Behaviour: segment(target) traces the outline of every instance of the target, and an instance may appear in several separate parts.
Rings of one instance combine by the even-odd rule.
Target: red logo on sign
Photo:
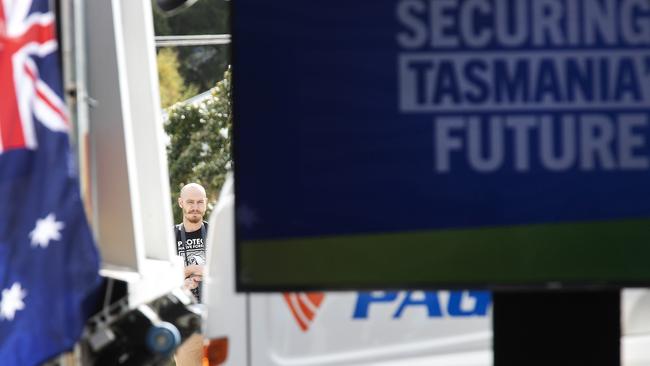
[[[308,330],[315,317],[318,310],[321,305],[325,295],[321,292],[301,292],[299,293],[284,293],[283,296],[300,328],[304,333]]]

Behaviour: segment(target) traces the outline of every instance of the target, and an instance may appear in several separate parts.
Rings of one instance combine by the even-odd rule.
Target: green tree
[[[191,6],[171,16],[167,16],[158,9],[154,2],[151,3],[154,8],[154,28],[156,36],[173,35],[225,34],[230,33],[229,17],[230,11],[230,2],[223,0],[200,0]],[[206,90],[214,86],[229,65],[229,47],[225,45],[211,45],[207,46],[178,47],[179,71],[186,82],[197,86],[199,90]]]
[[[160,9],[157,5],[155,0],[151,0],[151,4],[153,12],[154,30],[156,35],[170,35],[171,33],[167,18]]]
[[[225,34],[230,33],[229,13],[230,11],[230,1],[226,0],[200,0],[189,7],[173,14],[172,16],[168,16],[159,9],[154,0],[152,0],[153,13],[154,17],[154,29],[156,35],[186,35],[209,34]]]
[[[164,109],[173,104],[186,99],[197,94],[197,87],[191,84],[187,84],[178,71],[179,65],[177,54],[173,49],[165,48],[159,51],[157,55],[157,62],[161,104]]]
[[[196,182],[204,186],[208,194],[208,214],[214,206],[227,172],[231,169],[233,164],[231,152],[232,120],[231,97],[231,72],[229,68],[224,74],[223,80],[219,81],[215,87],[211,89],[208,97],[200,102],[190,104],[185,102],[177,103],[167,110],[168,118],[164,127],[170,139],[167,149],[169,168],[172,206],[174,210],[174,220],[179,223],[182,219],[181,212],[176,202],[179,190],[184,185],[191,182]]]

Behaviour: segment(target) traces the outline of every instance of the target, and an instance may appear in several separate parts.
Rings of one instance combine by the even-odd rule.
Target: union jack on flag
[[[64,102],[50,85],[60,89],[60,81],[52,79],[52,72],[48,72],[47,67],[52,68],[58,60],[48,60],[48,55],[56,55],[57,45],[53,12],[47,11],[47,1],[12,0],[3,0],[0,10],[0,88],[2,95],[0,102],[0,152],[23,148],[35,149],[37,144],[34,128],[34,117],[47,127],[54,131],[67,131],[69,126]],[[44,68],[43,72],[38,72]]]
[[[69,123],[63,98],[55,28],[55,18],[47,0],[0,0],[0,365],[37,365],[73,347],[80,335],[84,324],[92,309],[92,296],[100,283],[98,272],[99,258],[84,212],[68,139]]]

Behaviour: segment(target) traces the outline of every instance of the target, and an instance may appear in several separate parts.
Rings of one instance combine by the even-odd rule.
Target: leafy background
[[[232,129],[231,96],[231,73],[229,69],[225,74],[223,80],[219,81],[215,87],[211,89],[207,98],[201,102],[189,103],[177,103],[168,109],[168,118],[164,126],[166,132],[170,138],[170,142],[167,146],[172,205],[174,212],[175,222],[180,222],[182,218],[180,209],[175,201],[181,187],[190,182],[195,182],[204,186],[208,195],[208,208],[207,217],[215,204],[221,187],[224,183],[226,174],[232,167],[231,143]]]
[[[157,49],[157,56],[161,103],[167,115],[164,128],[169,138],[167,149],[170,178],[171,199],[175,223],[182,221],[181,211],[176,202],[179,190],[184,185],[191,182],[199,183],[205,187],[208,195],[208,208],[207,217],[214,206],[227,172],[232,168],[231,141],[232,129],[230,50],[229,45],[177,47],[162,47]],[[229,16],[230,2],[222,0],[199,0],[190,7],[169,17],[158,9],[153,0],[155,35],[176,35],[226,34],[230,32]],[[205,93],[201,101],[186,101],[200,93]]]

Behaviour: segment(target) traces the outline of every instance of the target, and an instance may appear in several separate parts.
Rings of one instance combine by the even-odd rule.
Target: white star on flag
[[[15,315],[16,311],[24,309],[25,305],[23,301],[26,296],[26,291],[22,289],[20,284],[16,282],[12,285],[10,289],[2,289],[2,298],[0,301],[0,319],[4,319],[13,320]]]
[[[65,226],[63,222],[57,222],[54,214],[50,213],[46,218],[37,220],[35,228],[29,233],[29,238],[30,236],[32,246],[39,246],[46,248],[51,240],[60,240],[61,236],[60,232]]]

